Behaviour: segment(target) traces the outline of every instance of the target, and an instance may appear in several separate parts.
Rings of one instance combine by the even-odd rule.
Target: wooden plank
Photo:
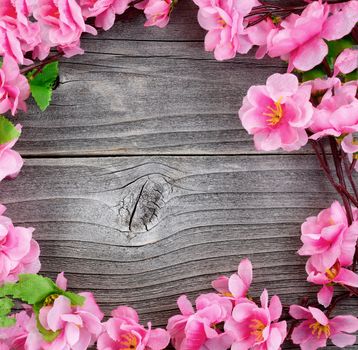
[[[87,54],[61,62],[61,84],[54,94],[53,104],[44,114],[31,104],[29,114],[21,114],[17,120],[25,127],[18,148],[23,155],[29,156],[115,155],[168,154],[239,154],[256,153],[251,137],[243,129],[237,115],[243,97],[251,85],[264,83],[267,77],[275,72],[285,72],[285,65],[278,59],[255,60],[252,54],[224,62],[214,61],[212,54],[204,52],[203,43],[190,36],[196,33],[203,40],[204,32],[196,25],[180,24],[186,17],[196,21],[196,6],[185,1],[178,9],[173,23],[165,30],[150,29],[144,40],[141,34],[125,34],[124,25],[130,30],[141,27],[141,23],[117,23],[113,31],[103,32],[96,39],[85,37],[83,44]],[[175,33],[180,33],[180,41],[174,43]],[[164,40],[159,33],[164,33],[169,36]],[[183,40],[188,36],[191,41]],[[310,152],[306,149],[299,152]]]
[[[144,321],[152,320],[157,325],[164,325],[167,318],[176,312],[175,300],[182,293],[186,293],[192,298],[200,292],[209,288],[211,280],[216,276],[233,272],[241,258],[249,257],[255,265],[255,281],[251,292],[255,297],[264,287],[281,295],[285,303],[295,302],[306,293],[313,297],[317,289],[305,282],[304,258],[298,256],[300,225],[307,216],[315,214],[333,200],[334,196],[328,183],[324,181],[314,156],[285,156],[131,157],[34,159],[27,160],[22,174],[15,181],[2,183],[1,201],[9,208],[7,213],[18,224],[36,227],[35,237],[40,243],[42,250],[43,273],[53,277],[60,271],[65,271],[72,289],[93,291],[108,316],[110,309],[120,304],[129,304],[138,309]],[[356,299],[343,305],[343,311],[348,312],[358,304]]]

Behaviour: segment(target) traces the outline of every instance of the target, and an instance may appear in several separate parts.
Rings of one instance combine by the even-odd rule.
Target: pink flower
[[[267,52],[268,49],[267,44],[268,38],[272,30],[276,28],[276,27],[271,19],[266,20],[262,21],[255,25],[250,26],[245,29],[245,33],[247,33],[249,39],[252,44],[258,46],[258,49],[256,53],[256,58],[259,59],[263,58]]]
[[[352,271],[348,269],[342,267],[338,261],[331,267],[324,272],[319,271],[314,267],[310,261],[306,264],[306,269],[308,276],[307,281],[323,286],[318,294],[318,301],[322,306],[328,307],[331,303],[334,291],[333,283],[354,287],[358,289],[358,275]],[[358,230],[358,222],[354,229]]]
[[[276,57],[281,56],[282,59],[288,60],[289,64],[288,71],[290,72],[295,68],[303,71],[307,71],[320,64],[328,53],[328,47],[324,40],[337,40],[350,33],[356,24],[358,11],[358,3],[355,1],[350,1],[347,5],[337,10],[330,7],[320,1],[314,1],[307,6],[301,15],[292,14],[281,23],[281,28],[277,28],[271,32],[268,38],[268,54],[272,57]]]
[[[334,74],[335,76],[339,74],[340,73],[346,74],[350,73],[358,68],[358,50],[354,49],[345,49],[337,58],[335,62],[334,69]]]
[[[349,135],[345,136],[341,144],[341,146],[344,152],[348,154],[348,157],[351,162],[353,160],[353,156],[356,160],[358,157],[358,142],[357,137],[354,136],[354,134],[347,134]],[[355,166],[355,170],[358,171],[358,161]]]
[[[80,47],[80,37],[83,32],[88,32],[92,34],[96,34],[96,31],[91,27],[85,24],[80,7],[75,0],[38,0],[37,5],[34,10],[34,17],[38,20],[40,27],[42,44],[40,49],[39,47],[40,56],[45,57],[48,53],[51,47],[58,47],[59,50],[64,52],[66,57],[70,57],[74,55],[83,53],[83,51]]]
[[[260,4],[257,0],[193,0],[199,7],[198,20],[201,27],[208,31],[205,40],[205,47],[206,51],[214,51],[214,55],[217,60],[222,60],[234,58],[237,52],[242,53],[247,53],[253,45],[248,36],[244,31],[245,24],[244,17],[249,14],[253,7]]]
[[[325,209],[316,216],[307,218],[301,227],[301,238],[303,245],[298,252],[301,255],[310,256],[308,263],[317,270],[321,272],[325,272],[333,266],[338,261],[344,267],[348,266],[352,264],[358,235],[358,222],[354,222],[349,228],[345,210],[338,201],[334,201],[330,208]]]
[[[33,228],[15,227],[10,219],[2,215],[6,210],[5,206],[0,205],[0,284],[7,282],[12,282],[16,281],[20,273],[37,273],[40,269],[39,254],[40,250],[36,241],[32,239]]]
[[[52,295],[45,300],[44,306],[40,309],[39,320],[42,326],[46,329],[53,332],[60,332],[55,340],[49,343],[43,343],[43,350],[85,350],[95,342],[102,331],[102,326],[101,321],[104,315],[100,310],[92,294],[93,293],[83,292],[78,294],[86,298],[83,306],[72,306],[70,299],[62,295]],[[56,282],[60,289],[66,290],[67,281],[62,272],[58,277]]]
[[[225,329],[234,339],[231,350],[246,350],[250,349],[261,350],[279,350],[281,345],[286,337],[287,331],[287,326],[286,321],[277,322],[281,316],[282,310],[282,305],[278,296],[273,296],[269,305],[268,300],[268,294],[265,289],[261,296],[261,307],[250,301],[242,302],[235,306],[233,311],[232,318],[225,323]]]
[[[149,322],[147,330],[140,324],[137,312],[133,308],[122,306],[111,312],[113,317],[104,323],[104,332],[99,337],[97,343],[97,348],[100,350],[124,350],[128,349],[147,350],[160,350],[166,348],[170,340],[169,334],[163,329],[152,329]]]
[[[15,151],[11,148],[14,146],[18,139],[15,139],[10,142],[0,145],[0,182],[5,178],[15,178],[20,171],[23,165],[23,160],[18,152]],[[21,129],[21,125],[18,124],[16,127],[19,132]]]
[[[134,6],[139,9],[143,9],[147,20],[144,25],[147,26],[157,26],[160,28],[164,28],[169,22],[170,17],[170,13],[172,9],[173,4],[172,0],[145,0]]]
[[[28,64],[32,62],[30,59],[24,58],[24,54],[33,50],[40,42],[40,32],[38,23],[34,23],[30,21],[31,13],[30,5],[27,0],[2,0],[0,11],[0,51],[1,55],[8,55],[14,58],[19,64]]]
[[[79,0],[79,4],[81,7],[83,15],[85,19],[92,17],[96,17],[95,22],[95,26],[106,30],[110,29],[113,25],[115,20],[116,15],[119,15],[124,13],[132,0]]]
[[[313,90],[313,94],[323,95],[318,106],[314,109],[313,122],[310,127],[314,134],[309,138],[316,139],[327,135],[331,135],[337,137],[343,134],[357,132],[358,130],[358,99],[356,98],[357,90],[357,83],[353,81],[342,85],[338,79],[333,78],[333,79],[324,80],[318,79],[312,82]],[[328,88],[317,91],[314,85]]]
[[[25,100],[30,96],[30,90],[29,85],[26,78],[21,74],[18,66],[15,60],[11,57],[6,55],[3,59],[3,64],[0,70],[0,114],[7,112],[10,109],[13,116],[19,108],[24,111],[28,110],[26,107]]]
[[[0,350],[29,350],[42,349],[43,341],[42,337],[38,331],[36,325],[36,319],[34,314],[25,311],[21,311],[15,315],[16,319],[16,324],[9,328],[0,328]]]
[[[233,274],[229,278],[225,276],[221,276],[212,282],[213,289],[215,289],[224,296],[231,298],[235,300],[240,300],[241,298],[245,298],[252,282],[252,265],[249,259],[243,259],[239,264],[237,273]]]
[[[341,348],[355,344],[356,338],[357,337],[346,333],[355,333],[358,329],[358,318],[349,315],[345,316],[337,316],[332,319],[328,319],[326,315],[319,309],[312,307],[306,308],[296,305],[292,305],[290,308],[290,315],[294,318],[300,320],[304,320],[301,324],[294,329],[292,335],[292,339],[293,343],[299,345],[302,350],[315,350],[319,348],[326,347],[327,341],[330,338],[333,344]]]
[[[312,104],[309,102],[311,90],[311,86],[299,86],[297,77],[291,74],[274,74],[267,79],[266,85],[254,86],[249,89],[239,113],[240,118],[244,127],[249,133],[254,135],[254,141],[257,150],[271,151],[280,148],[289,151],[297,150],[308,142],[308,137],[305,129],[310,125],[313,112]]]
[[[196,300],[196,307],[197,311],[195,312],[190,302],[185,295],[181,296],[178,300],[178,306],[182,314],[173,316],[169,319],[167,328],[172,340],[173,347],[178,350],[195,350],[199,349],[216,350],[225,350],[231,345],[232,341],[231,337],[223,330],[223,322],[227,321],[231,314],[232,308],[232,302],[228,299],[213,293],[200,295]]]

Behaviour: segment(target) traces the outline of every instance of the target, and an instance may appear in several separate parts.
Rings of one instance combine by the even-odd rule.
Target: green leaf
[[[64,294],[63,295],[69,299],[70,299],[71,303],[71,305],[76,306],[83,306],[83,305],[85,301],[85,297],[79,295],[75,293],[67,291],[66,291],[62,293]]]
[[[315,79],[318,78],[322,78],[326,76],[326,74],[323,68],[320,68],[320,66],[317,66],[317,67],[309,71],[303,72],[302,75],[302,82],[310,81]]]
[[[0,299],[0,314],[1,316],[8,315],[11,311],[14,305],[13,301],[9,298],[5,297]]]
[[[1,328],[10,327],[16,323],[16,319],[13,317],[8,317],[9,314],[14,306],[14,304],[12,300],[6,297],[0,299],[0,326]]]
[[[69,291],[65,291],[59,288],[51,279],[35,274],[19,274],[19,281],[15,283],[8,283],[0,287],[0,297],[10,296],[15,299],[18,299],[30,305],[33,305],[34,310],[41,308],[46,298],[51,295],[62,295],[68,298],[73,306],[82,306],[85,301],[85,297],[79,295]]]
[[[348,74],[344,75],[343,75],[345,83],[346,82],[352,81],[354,80],[358,80],[358,70],[354,70],[354,71]]]
[[[17,130],[14,125],[8,119],[3,116],[0,116],[0,144],[4,144],[9,142],[19,137],[21,132]]]
[[[329,50],[327,57],[327,61],[331,68],[333,68],[335,60],[342,51],[347,48],[350,48],[355,44],[353,40],[350,36],[347,36],[343,38],[338,40],[332,41],[328,41],[327,43]]]
[[[0,297],[11,296],[13,295],[16,288],[16,284],[14,283],[6,283],[0,287]]]
[[[56,293],[59,289],[53,281],[49,278],[34,274],[19,274],[19,280],[12,289],[12,294],[13,298],[21,300],[26,303],[32,305],[41,302],[48,296]]]
[[[27,76],[29,82],[31,93],[35,101],[41,110],[44,111],[49,105],[51,101],[52,97],[52,92],[57,79],[59,74],[58,67],[58,61],[55,61],[44,66],[40,71],[37,69],[30,72]]]
[[[14,317],[0,316],[0,328],[7,328],[12,326],[16,324],[16,319]]]

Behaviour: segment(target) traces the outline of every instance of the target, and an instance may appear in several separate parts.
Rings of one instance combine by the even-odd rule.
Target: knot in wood
[[[136,181],[126,188],[125,192],[120,200],[119,207],[119,216],[120,230],[127,232],[130,238],[134,237],[135,235],[149,231],[158,224],[160,216],[172,190],[172,187],[166,178],[160,175],[149,175]]]

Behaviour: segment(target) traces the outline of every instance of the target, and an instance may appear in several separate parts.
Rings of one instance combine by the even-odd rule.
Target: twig
[[[353,160],[351,164],[348,163],[348,158],[346,153],[344,151],[343,156],[343,160],[347,177],[353,190],[355,196],[358,201],[358,190],[354,180],[352,176],[356,161],[358,160],[354,159]]]
[[[48,64],[52,62],[56,61],[61,57],[63,56],[63,53],[57,53],[57,54],[50,56],[46,59],[42,61],[26,67],[20,70],[21,75],[22,74],[25,74],[35,69],[39,69],[39,70]]]
[[[340,152],[339,152],[337,147],[337,143],[334,137],[333,136],[329,136],[329,140],[331,148],[335,166],[338,179],[341,186],[342,187],[346,189],[346,187],[343,170],[342,165],[342,158]],[[351,225],[353,221],[353,217],[352,208],[349,201],[350,198],[347,195],[342,197],[346,212],[349,225]]]

